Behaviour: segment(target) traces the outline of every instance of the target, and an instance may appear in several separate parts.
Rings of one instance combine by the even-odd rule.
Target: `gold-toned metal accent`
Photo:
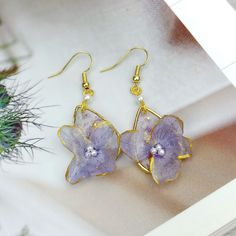
[[[140,77],[141,79],[140,75],[141,71],[141,66],[139,65],[137,65],[135,69],[134,76],[133,75],[133,80],[134,84],[138,84],[140,81]]]
[[[92,57],[90,53],[86,51],[80,51],[76,53],[75,53],[64,66],[60,71],[48,77],[49,78],[57,77],[58,76],[62,74],[75,59],[79,57],[78,56],[83,54],[88,56],[90,59],[90,63],[87,69],[82,72],[84,73],[85,71],[85,73],[89,71],[91,68],[93,62]]]
[[[84,72],[82,74],[82,85],[84,89],[89,89],[90,86],[87,78],[87,74],[88,73]]]
[[[109,126],[110,124],[111,123],[105,120],[103,121],[101,123],[101,120],[98,124],[96,121],[93,125],[94,128],[100,128],[105,125],[108,125]]]
[[[80,106],[81,106],[81,111],[85,111],[88,107],[87,102],[86,100],[83,100]]]
[[[82,73],[82,86],[84,89],[84,90],[83,94],[87,94],[91,96],[95,95],[94,94],[94,92],[91,88],[90,90],[90,85],[88,81],[87,74],[87,73],[91,68],[93,62],[92,57],[90,53],[86,51],[80,51],[76,53],[69,59],[69,60],[61,70],[53,75],[52,75],[48,77],[49,79],[60,75],[68,68],[71,63],[81,55],[87,55],[89,57],[90,61],[89,65]]]
[[[140,75],[140,68],[147,64],[148,58],[149,57],[148,52],[145,48],[139,47],[134,47],[130,49],[125,53],[125,55],[120,58],[115,64],[111,66],[101,70],[100,72],[106,72],[111,70],[115,68],[123,62],[128,56],[132,51],[137,50],[141,50],[145,53],[146,57],[144,63],[137,66],[135,72],[136,75]]]
[[[134,85],[130,88],[130,92],[134,95],[138,96],[142,94],[142,89],[136,84]]]
[[[145,173],[150,174],[150,170],[149,170],[145,167],[139,162],[137,162],[137,164]]]
[[[98,174],[95,176],[105,176],[109,174],[108,171],[107,173]]]
[[[182,155],[179,155],[178,158],[179,160],[183,160],[188,158],[192,156],[192,154],[186,154]]]
[[[92,96],[94,95],[94,91],[91,89],[86,89],[83,91],[83,95],[87,95]]]
[[[154,162],[154,158],[153,155],[150,159],[150,173],[152,173],[153,169]],[[156,183],[159,184],[160,184],[159,180],[155,178],[153,178]]]
[[[185,137],[188,141],[190,145],[190,149],[192,152],[193,144],[192,142],[193,142],[191,138],[187,137]]]
[[[140,81],[141,67],[142,67],[147,64],[148,58],[148,53],[146,49],[141,47],[136,47],[129,49],[125,54],[125,55],[120,58],[115,64],[107,68],[101,70],[101,72],[105,72],[109,71],[113,69],[122,63],[129,55],[132,51],[137,50],[142,50],[145,54],[145,59],[144,63],[136,66],[134,74],[132,78],[134,84],[135,85],[131,87],[130,91],[133,95],[137,96],[141,95],[142,91],[142,90],[138,85]]]
[[[117,144],[118,149],[117,151],[116,158],[117,160],[119,156],[121,151],[120,144],[120,140],[121,136],[114,126],[109,122],[110,121],[105,120],[105,118],[95,111],[87,107],[86,108],[85,110],[87,110],[93,113],[99,117],[102,121],[102,123],[110,126],[114,131],[117,137]],[[77,126],[75,125],[76,119],[76,115],[79,109],[81,109],[81,111],[83,111],[82,109],[85,109],[81,106],[83,105],[79,105],[75,108],[73,118],[74,121],[72,122],[75,124],[71,125],[65,125],[60,128],[58,130],[57,134],[62,144],[68,149],[65,144],[63,140],[60,135],[61,129],[63,127],[75,128]],[[69,165],[66,171],[65,178],[69,183],[68,178],[69,168],[71,164],[75,158],[75,156],[74,156]],[[95,176],[104,176],[110,173],[103,173]],[[70,182],[71,184],[75,184],[81,181],[79,179],[77,182],[73,183]],[[98,127],[101,125],[97,124],[97,128]],[[87,138],[85,137],[84,137],[85,139]]]

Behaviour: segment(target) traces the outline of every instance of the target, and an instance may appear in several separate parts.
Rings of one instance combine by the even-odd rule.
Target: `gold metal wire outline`
[[[145,54],[145,61],[141,64],[137,66],[142,67],[146,65],[148,61],[149,57],[148,51],[145,48],[141,47],[134,47],[130,49],[116,62],[116,63],[109,67],[105,68],[99,71],[102,72],[106,72],[111,70],[115,68],[119,65],[128,57],[130,53],[136,50],[140,50],[144,52]]]
[[[61,70],[54,74],[48,77],[49,79],[55,77],[56,77],[62,74],[68,67],[71,63],[81,55],[87,55],[89,57],[90,61],[89,66],[82,72],[87,72],[91,69],[93,62],[93,61],[92,57],[90,53],[86,51],[80,51],[76,53],[75,53],[63,67]]]

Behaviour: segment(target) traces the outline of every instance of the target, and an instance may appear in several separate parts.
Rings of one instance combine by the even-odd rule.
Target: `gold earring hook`
[[[109,71],[113,69],[123,62],[129,55],[132,51],[136,50],[140,50],[144,52],[146,57],[145,56],[145,60],[143,64],[140,64],[136,66],[134,74],[132,79],[134,84],[130,89],[130,91],[133,95],[138,96],[140,96],[142,93],[142,89],[138,86],[140,81],[141,75],[140,77],[141,71],[141,67],[145,66],[147,63],[149,56],[148,52],[145,48],[139,47],[133,47],[126,52],[124,56],[123,56],[113,65],[100,71],[101,72],[105,72]],[[144,105],[144,103],[142,99],[141,103],[143,107]]]
[[[91,69],[92,65],[93,62],[92,57],[90,53],[86,51],[80,51],[78,52],[72,56],[62,69],[58,72],[53,75],[52,75],[48,77],[49,79],[60,75],[65,71],[68,67],[79,55],[84,54],[82,55],[87,55],[90,59],[90,63],[88,68],[82,72],[84,73],[82,74],[86,74],[86,72],[87,72]]]
[[[80,51],[76,53],[69,59],[69,60],[61,70],[55,74],[47,78],[52,78],[61,75],[68,67],[79,55],[84,54],[82,55],[87,55],[90,59],[90,63],[87,69],[82,72],[82,86],[84,90],[83,92],[84,98],[81,105],[82,110],[85,110],[87,107],[87,101],[90,97],[94,95],[94,92],[91,88],[90,90],[90,85],[87,78],[87,72],[91,69],[93,61],[92,57],[90,53],[86,51]]]
[[[146,58],[145,56],[145,60],[143,64],[137,65],[136,69],[138,67],[140,71],[140,68],[146,65],[149,57],[148,52],[145,48],[139,47],[134,47],[130,49],[125,53],[125,55],[120,58],[115,64],[111,66],[101,70],[100,72],[105,72],[109,71],[113,69],[122,63],[129,55],[132,51],[137,50],[142,50],[145,54]]]

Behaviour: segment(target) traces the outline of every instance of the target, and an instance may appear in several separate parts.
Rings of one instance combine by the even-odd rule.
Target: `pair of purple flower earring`
[[[82,74],[83,99],[82,103],[75,108],[74,115],[74,125],[63,125],[57,132],[61,142],[75,155],[66,171],[66,180],[73,184],[78,183],[79,181],[88,177],[105,175],[114,171],[116,167],[115,163],[121,151],[137,163],[140,168],[146,172],[151,174],[156,183],[163,183],[174,180],[178,175],[183,160],[191,156],[191,141],[187,138],[183,136],[183,122],[177,117],[171,115],[161,116],[147,107],[142,96],[142,90],[139,86],[141,68],[147,63],[148,57],[148,52],[145,48],[134,47],[129,50],[117,63],[112,66],[101,71],[102,72],[108,71],[114,68],[124,61],[131,52],[135,50],[142,50],[145,54],[146,58],[144,63],[136,66],[135,73],[133,77],[133,85],[130,90],[131,94],[137,96],[139,103],[139,107],[137,112],[132,130],[128,130],[121,134],[114,128],[114,126],[103,117],[88,107],[88,102],[94,93],[88,82],[87,73],[90,69],[92,65],[92,58],[90,53],[82,51],[75,54],[68,62],[61,71],[51,77],[57,76],[64,72],[69,64],[82,54],[89,56],[90,60],[90,65]]]

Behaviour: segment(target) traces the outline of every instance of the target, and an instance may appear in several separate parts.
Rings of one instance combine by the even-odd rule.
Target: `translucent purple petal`
[[[147,158],[141,161],[140,162],[141,165],[149,171],[150,169],[150,162],[149,158]]]
[[[164,130],[174,133],[175,135],[182,136],[183,132],[183,125],[182,121],[178,118],[174,116],[164,116],[164,117],[160,119],[158,123],[156,125],[152,133],[154,138],[155,138],[155,134],[156,136],[156,138],[163,138],[159,136],[161,135],[156,134],[159,130]]]
[[[154,126],[158,121],[160,118],[149,111],[148,110],[145,112],[141,110],[138,116],[137,121],[136,130],[139,130],[145,132],[145,131],[149,133],[151,132]]]
[[[149,142],[151,136],[150,135],[153,128],[160,118],[161,117],[159,117],[148,110],[145,111],[141,110],[138,115],[137,117],[136,130],[138,130],[141,132],[143,132],[143,142]],[[149,165],[149,159],[146,158],[146,159],[141,160],[140,163],[142,166],[149,170],[150,166]],[[148,155],[146,156],[149,156],[149,152]]]
[[[174,156],[170,156],[166,155],[162,158],[157,158],[153,157],[153,161],[151,163],[151,167],[150,167],[152,171],[151,171],[153,179],[160,184],[165,182],[170,181],[176,178],[180,169],[181,165],[181,161],[180,161]]]
[[[91,128],[90,135],[89,139],[90,139],[96,149],[105,151],[106,153],[114,159],[116,159],[118,152],[118,145],[119,147],[118,139],[118,135],[117,133],[111,125],[107,122],[103,121],[99,122],[97,120],[96,125],[96,126]]]
[[[162,145],[167,153],[171,156],[172,155],[178,156],[181,151],[181,144],[183,139],[182,132],[182,127],[180,122],[176,117],[170,116],[166,116],[160,120],[153,129],[152,134],[152,140],[154,143],[158,143]]]
[[[87,110],[81,111],[81,108],[78,108],[75,113],[74,115],[75,117],[75,125],[80,127],[88,138],[89,134],[90,135],[91,128],[95,122],[100,121],[102,121],[101,117],[100,117],[95,113],[89,110]]]
[[[69,166],[68,167],[66,174],[66,178],[69,183],[74,184],[78,182],[82,177],[82,173],[80,171],[81,167],[78,159],[76,158],[74,158],[71,162]]]
[[[147,139],[147,141],[144,140],[144,133],[140,131],[125,131],[121,136],[121,148],[124,153],[132,159],[136,161],[141,161],[145,159],[146,158],[148,158],[151,146]]]
[[[99,156],[103,158],[103,161],[96,167],[97,171],[97,172],[96,176],[97,175],[113,172],[115,170],[116,166],[115,160],[105,151],[103,151]]]
[[[189,157],[192,155],[191,144],[191,140],[183,136],[182,139],[181,144],[180,142],[180,147],[181,149],[179,155],[180,159],[182,156],[182,159]]]
[[[67,170],[66,177],[67,181],[73,184],[78,182],[80,180],[89,177],[104,174],[111,172],[113,172],[115,168],[115,159],[111,158],[104,153],[100,152],[98,156],[90,159],[86,159],[86,158],[78,160],[79,159],[74,158],[70,164]]]
[[[84,156],[84,152],[86,147],[92,143],[85,137],[84,138],[84,134],[82,131],[79,127],[69,126],[62,126],[59,131],[59,134],[61,142],[72,152],[78,157],[82,157]]]

